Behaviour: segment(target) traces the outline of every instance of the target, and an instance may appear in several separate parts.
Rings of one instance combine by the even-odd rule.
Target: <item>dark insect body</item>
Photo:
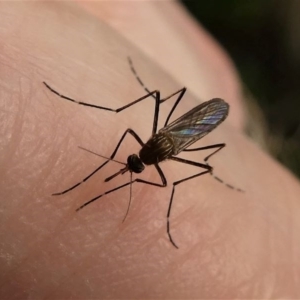
[[[183,88],[167,97],[162,99],[158,90],[150,92],[144,85],[135,70],[130,59],[129,60],[130,66],[137,79],[147,92],[146,95],[120,108],[116,109],[109,108],[78,101],[63,95],[59,93],[44,82],[45,86],[52,92],[64,99],[82,105],[115,112],[117,113],[130,107],[135,104],[151,97],[155,99],[155,107],[154,118],[151,137],[145,144],[133,129],[127,129],[124,133],[110,157],[105,157],[95,153],[94,154],[108,159],[80,182],[62,192],[53,194],[54,195],[62,195],[72,190],[87,180],[106,165],[110,161],[115,161],[125,166],[117,172],[106,178],[105,182],[109,181],[118,175],[130,172],[130,181],[106,192],[92,199],[85,203],[76,210],[77,211],[105,195],[109,194],[126,186],[130,185],[130,199],[128,208],[123,221],[124,221],[128,213],[131,201],[132,188],[132,184],[137,182],[159,187],[167,187],[167,181],[164,174],[159,165],[159,163],[165,160],[172,160],[177,162],[191,165],[202,168],[202,171],[193,175],[174,182],[169,204],[167,216],[167,233],[171,242],[174,247],[178,248],[173,239],[170,232],[170,215],[176,186],[184,182],[208,173],[212,173],[213,168],[208,163],[208,159],[222,149],[226,145],[224,143],[216,144],[198,148],[186,149],[191,145],[209,133],[225,120],[229,111],[229,105],[223,100],[219,98],[212,99],[197,106],[169,124],[169,121],[174,111],[186,92],[186,88]],[[131,134],[142,147],[138,154],[132,154],[128,156],[126,164],[113,159],[127,134]],[[165,122],[164,127],[157,132],[157,127],[160,105],[167,100],[175,95],[179,95]],[[199,151],[209,149],[215,149],[212,153],[205,158],[203,163],[193,161],[176,157],[181,151]],[[152,165],[156,168],[161,180],[159,183],[147,181],[140,178],[132,179],[132,173],[142,173],[146,165]],[[218,180],[222,182],[218,177],[214,177]],[[233,188],[232,186],[227,184],[228,187]],[[94,153],[86,149],[82,148],[92,153]]]

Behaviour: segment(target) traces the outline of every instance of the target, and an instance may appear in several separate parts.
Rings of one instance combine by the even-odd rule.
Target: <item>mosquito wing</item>
[[[185,149],[192,144],[206,135],[214,129],[221,123],[224,121],[228,114],[229,110],[229,105],[223,100],[219,98],[215,98],[197,106],[165,127],[158,131],[169,135],[173,138],[174,144],[174,150],[173,155],[177,155],[177,154]]]

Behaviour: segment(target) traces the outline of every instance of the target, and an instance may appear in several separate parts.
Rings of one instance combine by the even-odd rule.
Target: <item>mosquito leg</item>
[[[160,99],[160,104],[164,102],[174,96],[178,94],[179,94],[178,98],[172,108],[166,120],[164,127],[167,125],[170,118],[178,104],[182,98],[186,91],[186,89],[185,87],[168,96],[166,98]],[[144,83],[139,76],[136,71],[133,65],[133,63],[130,57],[128,57],[129,64],[132,72],[137,80],[147,93],[150,94],[150,92],[148,88],[146,87]],[[154,97],[156,96],[152,95],[153,98],[156,98]]]
[[[159,114],[160,100],[160,92],[157,92],[155,95],[155,106],[153,122],[152,131],[152,135],[154,135],[157,131],[157,126]]]
[[[160,104],[164,102],[174,96],[178,94],[180,94],[179,95],[168,116],[165,123],[164,127],[167,125],[170,118],[178,104],[181,100],[187,89],[185,87],[181,89],[162,99],[160,99]],[[145,85],[137,73],[133,65],[132,61],[130,57],[128,57],[130,67],[133,73],[137,80],[147,93],[150,94],[150,92],[148,88]],[[154,95],[150,95],[154,98],[156,97]]]
[[[167,233],[169,237],[170,241],[173,245],[174,247],[178,249],[178,247],[174,241],[171,235],[170,230],[170,217],[174,194],[175,192],[175,187],[181,183],[192,179],[203,175],[209,173],[211,173],[213,168],[211,166],[204,164],[184,159],[177,157],[173,157],[173,156],[169,158],[171,159],[178,162],[188,164],[205,169],[207,170],[177,181],[173,182],[173,187],[170,199],[168,211],[167,216]]]
[[[153,126],[152,131],[152,135],[156,133],[157,129],[157,125],[159,113],[160,97],[160,93],[159,91],[155,91],[151,92],[128,104],[119,108],[115,109],[110,108],[96,105],[87,103],[86,102],[82,102],[61,94],[51,87],[45,82],[43,82],[46,87],[52,92],[61,98],[76,103],[80,105],[101,109],[118,113],[152,96],[154,97],[155,101],[155,108]]]
[[[139,83],[144,89],[147,93],[150,93],[149,89],[147,88],[137,73],[133,65],[133,63],[130,57],[128,57],[128,61],[132,72]]]
[[[63,99],[79,104],[85,106],[101,109],[110,111],[118,113],[119,112],[127,108],[152,96],[156,99],[157,98],[156,94],[160,92],[156,91],[153,91],[145,95],[130,103],[126,105],[116,109],[100,106],[84,102],[71,98],[60,93],[51,87],[45,82],[43,82],[44,84],[50,91],[58,96]]]
[[[197,148],[188,149],[182,150],[186,152],[198,151],[210,149],[217,148],[219,148],[213,152],[206,157],[205,156],[204,161],[207,162],[210,157],[211,157],[225,147],[227,145],[224,143],[219,143],[221,144],[216,144],[203,147]]]
[[[197,177],[201,176],[210,172],[209,170],[208,170],[183,179],[179,181],[173,182],[173,187],[170,200],[169,205],[167,216],[167,232],[171,243],[172,243],[174,247],[178,249],[179,248],[174,241],[171,235],[170,230],[170,219],[171,209],[172,207],[175,190],[175,187],[181,183]]]
[[[120,146],[127,134],[131,134],[137,141],[142,147],[144,144],[140,138],[133,130],[129,129],[127,129],[119,141],[115,149],[111,155],[108,160],[98,167],[91,173],[81,181],[77,183],[71,187],[61,192],[52,194],[53,195],[55,196],[64,194],[74,189],[80,185],[85,182],[91,177],[95,174],[111,160],[114,158]]]
[[[167,216],[167,232],[169,236],[171,242],[177,249],[178,247],[173,240],[171,235],[170,232],[170,216],[173,200],[175,189],[176,186],[181,183],[192,179],[203,175],[209,173],[211,173],[213,168],[211,166],[204,164],[188,160],[177,157],[171,157],[172,160],[183,163],[199,167],[206,169],[207,170],[188,177],[175,182],[173,182],[173,187],[170,200],[169,205]]]
[[[151,93],[150,91],[146,86],[139,76],[135,69],[132,61],[130,57],[128,57],[128,60],[130,68],[136,79],[146,92],[149,94]],[[163,102],[174,95],[173,93],[171,96],[170,96],[166,99],[161,100],[161,104]],[[155,100],[155,96],[153,95],[152,96]]]
[[[50,86],[45,82],[43,82],[44,84],[50,91],[58,96],[63,99],[76,103],[80,105],[82,105],[95,108],[111,111],[116,111],[113,109],[109,108],[100,106],[87,103],[79,101],[69,97],[62,94],[61,94]]]
[[[185,87],[179,90],[174,93],[173,93],[167,97],[162,99],[160,99],[160,103],[162,103],[169,99],[177,94],[179,94],[179,95],[168,116],[165,122],[164,127],[168,124],[170,118],[178,104],[181,100],[186,91],[186,89]],[[150,92],[149,90],[146,86],[137,73],[133,65],[133,63],[130,57],[128,57],[129,64],[132,72],[139,83],[149,95]],[[154,95],[151,96],[154,98]]]
[[[126,109],[150,97],[154,98],[156,102],[155,107],[154,120],[153,124],[152,135],[156,133],[157,129],[157,125],[159,112],[159,104],[164,102],[179,93],[179,95],[168,116],[166,120],[165,125],[166,126],[170,118],[178,104],[182,98],[186,91],[186,88],[183,88],[176,92],[163,99],[160,99],[160,94],[157,90],[150,92],[146,87],[140,78],[137,74],[133,66],[132,62],[130,58],[128,58],[131,69],[139,83],[141,84],[147,93],[146,95],[126,105],[116,109],[111,108],[92,104],[76,100],[76,99],[66,96],[60,93],[53,88],[45,82],[43,82],[46,87],[53,93],[59,97],[66,100],[85,106],[105,110],[115,112],[117,113]]]
[[[182,150],[187,152],[190,151],[198,151],[205,150],[209,149],[218,148],[218,149],[211,153],[211,154],[204,158],[204,160],[208,166],[208,160],[214,155],[226,146],[226,144],[224,143],[219,143],[221,144],[216,144],[203,147],[198,148],[188,149]],[[242,189],[235,187],[234,186],[223,181],[222,179],[215,175],[211,172],[211,174],[213,177],[213,178],[227,186],[227,187],[235,190],[240,192],[244,192]]]
[[[179,94],[177,99],[172,108],[165,122],[164,127],[167,126],[168,123],[174,111],[179,103],[182,99],[187,89],[185,87],[167,97],[161,100],[161,103],[165,102],[167,100],[177,94]]]
[[[200,167],[209,171],[210,172],[212,172],[213,168],[213,167],[207,164],[204,164],[197,162],[185,159],[178,157],[172,156],[167,159],[169,159],[179,162],[191,165],[198,167]]]
[[[110,157],[110,159],[113,159],[115,156],[120,146],[125,138],[127,134],[131,134],[140,145],[143,146],[144,144],[140,137],[138,135],[135,131],[129,128],[129,129],[126,130],[119,141],[115,149]]]
[[[97,196],[90,200],[85,203],[75,210],[77,211],[81,210],[83,208],[88,205],[97,200],[105,195],[109,194],[120,189],[124,187],[132,184],[136,182],[142,183],[154,186],[161,187],[165,187],[167,184],[165,177],[162,171],[158,165],[154,165],[156,168],[161,177],[162,183],[157,183],[148,181],[138,178],[137,178],[117,187],[105,192],[105,193],[102,194]]]
[[[108,159],[106,162],[105,162],[97,168],[91,173],[81,181],[77,183],[71,187],[61,192],[51,194],[53,195],[51,196],[55,196],[62,195],[74,189],[86,181],[106,165],[109,161]]]
[[[105,192],[105,193],[102,194],[97,196],[90,200],[86,202],[78,208],[77,207],[76,212],[80,210],[86,206],[97,200],[105,195],[109,194],[122,188],[131,184],[135,182],[137,180],[132,180],[134,181],[130,181],[124,184],[110,190]]]

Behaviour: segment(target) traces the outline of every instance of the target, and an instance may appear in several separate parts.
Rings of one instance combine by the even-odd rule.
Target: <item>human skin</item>
[[[177,4],[153,2],[117,6],[108,2],[92,3],[29,2],[7,3],[0,4],[1,71],[0,75],[1,133],[1,186],[0,219],[1,299],[102,299],[106,298],[189,299],[193,298],[242,299],[300,298],[300,235],[299,182],[286,170],[271,158],[243,134],[244,114],[238,79],[229,59],[217,45],[202,29],[198,29]],[[104,179],[120,169],[120,165],[112,162],[87,182],[69,193],[54,197],[51,193],[61,191],[78,182],[105,160],[77,148],[81,146],[106,156],[110,155],[124,131],[130,126],[146,141],[151,132],[154,102],[150,99],[118,114],[81,106],[62,100],[44,87],[43,80],[65,95],[97,105],[118,108],[146,94],[130,71],[127,60],[129,54],[137,71],[150,90],[159,89],[164,97],[187,85],[188,91],[173,117],[179,116],[202,101],[221,96],[231,105],[230,115],[224,123],[196,145],[201,146],[224,142],[228,146],[209,161],[217,176],[246,191],[242,194],[228,188],[207,175],[177,186],[171,217],[171,233],[180,249],[175,249],[168,240],[166,229],[166,215],[173,181],[195,174],[200,170],[171,161],[160,164],[168,180],[168,188],[158,188],[137,183],[133,185],[133,199],[127,220],[122,223],[129,199],[129,189],[124,189],[106,196],[77,213],[75,209],[89,199],[129,180],[128,173],[105,184]],[[138,144],[129,136],[117,159],[124,161],[127,156],[140,150]],[[139,176],[147,180],[159,182],[159,177],[152,166]],[[161,106],[160,127],[173,103],[171,100]],[[188,159],[201,161],[209,152],[183,154]],[[152,18],[157,18],[151,25],[156,35],[143,35]],[[185,31],[173,30],[180,20]],[[168,43],[166,32],[171,32],[172,43]]]

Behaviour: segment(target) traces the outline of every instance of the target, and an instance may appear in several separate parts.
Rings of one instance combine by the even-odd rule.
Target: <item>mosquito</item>
[[[130,172],[130,181],[118,186],[103,193],[86,202],[75,210],[78,211],[88,205],[104,196],[130,185],[130,199],[126,214],[123,220],[124,221],[128,213],[131,202],[132,188],[132,183],[141,183],[162,188],[167,186],[167,180],[159,164],[162,161],[169,160],[198,167],[203,170],[191,176],[174,181],[167,211],[167,234],[171,243],[175,248],[179,248],[174,241],[170,231],[170,216],[176,187],[182,183],[209,173],[213,175],[213,167],[208,164],[208,160],[227,145],[225,143],[221,143],[195,148],[188,148],[194,143],[208,134],[223,122],[229,114],[229,105],[222,99],[218,98],[214,98],[198,105],[177,119],[170,123],[169,121],[178,104],[182,99],[187,89],[184,87],[167,97],[162,99],[159,90],[149,91],[140,78],[137,73],[130,58],[128,58],[131,70],[140,84],[148,94],[126,105],[116,109],[100,106],[79,101],[61,94],[44,82],[45,86],[53,93],[61,98],[81,105],[114,112],[118,113],[136,104],[145,100],[154,98],[155,102],[155,106],[151,137],[145,144],[137,133],[133,130],[129,128],[124,132],[112,154],[108,157],[96,154],[107,159],[107,160],[98,167],[81,181],[69,188],[53,195],[62,195],[74,189],[89,179],[105,166],[110,161],[115,161],[124,165],[119,171],[103,180],[107,182],[119,175]],[[128,156],[127,163],[118,162],[114,159],[123,141],[130,134],[140,144],[141,148],[138,154],[132,154]],[[176,95],[177,98],[167,117],[163,127],[157,131],[157,127],[159,115],[160,105]],[[207,150],[212,148],[214,151],[204,158],[204,163],[194,161],[177,157],[180,152],[187,152]],[[141,174],[147,166],[153,165],[159,176],[161,182],[153,182],[138,178],[133,179],[132,173]],[[218,180],[223,182],[219,177],[213,176]],[[227,184],[228,187],[235,188],[231,185]]]

